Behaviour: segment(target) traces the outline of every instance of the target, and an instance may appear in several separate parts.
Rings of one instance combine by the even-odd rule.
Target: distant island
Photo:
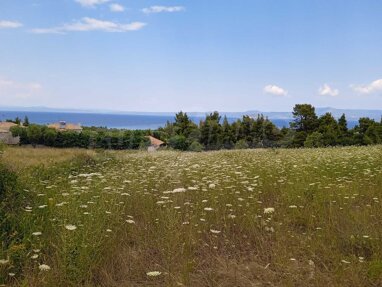
[[[177,112],[152,112],[130,111],[101,110],[81,109],[66,109],[43,107],[14,107],[0,106],[0,121],[5,121],[6,119],[23,118],[26,116],[34,123],[44,125],[49,124],[63,120],[87,126],[100,126],[109,128],[126,129],[156,129],[165,125],[167,121],[172,121]],[[350,109],[339,109],[328,107],[315,108],[317,116],[321,116],[327,113],[331,113],[334,118],[338,119],[345,113],[349,128],[354,127],[358,122],[359,118],[365,117],[379,121],[382,115],[382,110]],[[259,115],[262,115],[270,120],[279,128],[288,127],[290,121],[294,119],[292,112],[267,112],[256,110],[251,110],[242,112],[230,112],[218,111],[222,117],[226,117],[230,123],[247,115],[255,118]],[[213,111],[199,112],[201,111],[186,112],[193,121],[198,122]]]

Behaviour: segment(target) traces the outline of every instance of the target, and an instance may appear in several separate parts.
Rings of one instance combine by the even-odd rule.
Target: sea
[[[20,111],[0,111],[0,121],[4,121],[7,119],[14,119],[18,117],[22,119],[26,116],[29,118],[29,122],[43,125],[63,121],[89,127],[103,127],[119,129],[141,130],[145,130],[149,129],[154,130],[165,126],[167,122],[174,122],[175,115],[150,115],[128,114],[116,114],[94,113],[87,113],[53,112]],[[271,120],[278,128],[289,127],[290,120],[286,119],[276,119]],[[199,116],[190,116],[191,120],[198,124],[205,117]],[[231,117],[227,120],[232,123],[238,119]]]

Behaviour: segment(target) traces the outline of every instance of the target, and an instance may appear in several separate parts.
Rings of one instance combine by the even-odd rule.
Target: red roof
[[[148,137],[150,141],[151,145],[156,146],[160,146],[166,143],[164,143],[164,142],[158,139],[151,136],[148,136]]]

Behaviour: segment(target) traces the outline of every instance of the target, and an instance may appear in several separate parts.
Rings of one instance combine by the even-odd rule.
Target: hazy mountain
[[[52,108],[36,106],[36,107],[0,107],[0,111],[14,111],[37,112],[48,112],[52,113],[56,112],[65,113],[85,113],[108,114],[114,114],[158,116],[171,116],[175,114],[175,112],[150,112],[128,111],[105,110],[79,109]],[[324,107],[320,108],[316,108],[316,111],[319,116],[329,112],[336,118],[339,118],[344,113],[349,121],[356,121],[362,117],[368,117],[379,121],[382,116],[382,110],[345,109],[339,109],[328,107]],[[265,116],[272,120],[288,120],[293,119],[292,112],[265,112],[253,110],[242,112],[219,112],[223,115],[225,115],[229,118],[240,118],[244,115],[248,115],[255,117],[260,114]],[[192,117],[203,117],[210,112],[187,112]]]
[[[328,107],[322,108],[316,108],[316,112],[318,116],[320,116],[328,112],[329,112],[336,118],[338,118],[345,114],[348,121],[358,121],[359,118],[364,117],[368,117],[374,119],[378,121],[381,120],[382,114],[382,110],[378,110],[346,109],[339,109]],[[293,117],[292,112],[267,112],[251,111],[246,112],[252,116],[256,117],[258,114],[262,114],[270,119],[292,119]]]

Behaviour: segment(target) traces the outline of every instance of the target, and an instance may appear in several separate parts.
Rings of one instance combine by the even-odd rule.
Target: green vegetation
[[[0,250],[0,285],[13,286],[382,286],[382,210],[381,203],[382,181],[382,147],[378,145],[365,147],[342,147],[319,149],[265,149],[188,153],[165,151],[155,153],[116,151],[95,151],[68,149],[6,148],[0,159],[0,237],[2,244]],[[307,137],[313,146],[331,138],[317,135],[313,130]],[[213,114],[206,126],[216,128],[217,118]],[[192,149],[198,149],[196,142],[191,142]],[[211,147],[217,142],[206,141]]]
[[[319,147],[365,145],[382,144],[382,123],[368,118],[359,118],[359,124],[352,129],[348,129],[345,114],[337,120],[329,113],[318,117],[313,106],[306,104],[299,104],[294,107],[293,114],[294,120],[290,123],[290,127],[278,128],[269,120],[260,114],[255,118],[244,116],[240,119],[230,124],[226,116],[223,120],[217,111],[209,114],[198,125],[193,122],[186,113],[180,112],[175,115],[174,122],[168,122],[165,126],[155,131],[148,130],[140,131],[121,130],[101,128],[86,128],[80,133],[67,131],[59,132],[48,127],[29,124],[28,118],[24,120],[24,127],[19,126],[11,128],[13,135],[21,137],[21,144],[41,145],[64,148],[73,147],[113,149],[117,150],[126,149],[139,149],[148,145],[146,136],[151,135],[165,142],[171,148],[184,151],[188,150],[193,151],[201,146],[203,150],[258,148],[272,148],[276,147],[291,148],[308,147],[312,148]],[[20,118],[13,121],[20,123]]]
[[[225,117],[222,122],[220,115],[216,112],[209,114],[198,126],[188,119],[187,114],[181,112],[175,116],[175,123],[168,123],[164,128],[160,128],[156,134],[161,139],[168,143],[172,148],[183,150],[189,149],[191,143],[197,140],[201,143],[205,150],[258,148],[275,147],[295,148],[302,147],[318,147],[364,145],[378,144],[382,143],[382,122],[380,123],[368,118],[361,118],[358,125],[352,129],[348,129],[345,115],[342,115],[337,121],[329,112],[319,117],[318,117],[313,106],[306,104],[302,104],[294,106],[293,115],[294,119],[289,128],[278,129],[271,121],[261,115],[254,118],[247,116],[230,124]]]
[[[85,148],[116,149],[114,150],[127,149],[138,149],[147,144],[148,140],[146,136],[150,134],[150,131],[146,131],[136,130],[132,131],[128,130],[117,130],[113,129],[109,130],[104,128],[86,128],[80,133],[72,131],[56,131],[55,129],[44,126],[33,124],[29,124],[25,127],[19,126],[12,127],[11,130],[13,136],[20,136],[20,145],[26,145],[30,144],[33,146],[40,145],[44,145],[49,147],[68,148],[74,147]]]

